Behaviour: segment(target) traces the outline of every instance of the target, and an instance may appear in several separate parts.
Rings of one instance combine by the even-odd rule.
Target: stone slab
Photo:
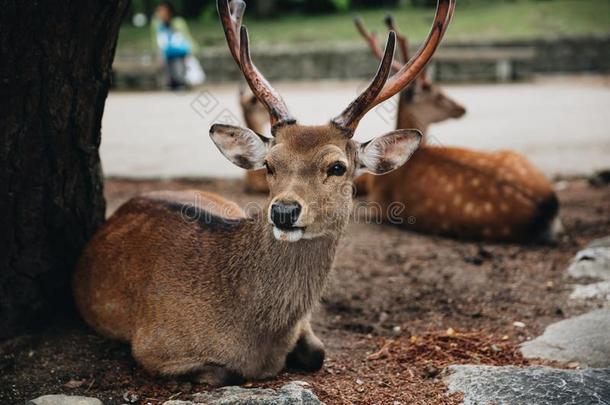
[[[99,399],[89,397],[79,396],[57,395],[45,395],[29,401],[25,405],[104,405]]]
[[[307,383],[295,381],[285,385],[278,389],[249,388],[249,389],[236,386],[225,387],[209,392],[200,393],[193,395],[192,401],[167,401],[163,405],[193,405],[197,404],[216,405],[324,405],[316,396],[312,391],[306,388]]]
[[[596,367],[610,367],[610,308],[604,308],[558,322],[547,327],[543,335],[523,344],[521,350],[525,358],[539,358],[567,362],[577,362],[583,366]]]
[[[600,246],[593,247],[589,247],[578,252],[576,256],[567,270],[569,275],[575,278],[590,277],[605,280],[610,280],[610,247]]]
[[[531,405],[605,405],[610,404],[610,369],[565,370],[539,366],[522,368],[511,366],[500,367],[492,366],[464,365],[462,366],[449,366],[446,380],[450,393],[460,392],[464,393],[463,405],[485,405],[489,404],[500,405],[526,404]]]
[[[584,285],[576,285],[573,291],[570,296],[570,299],[579,300],[604,300],[610,303],[610,281],[603,281],[595,283]]]

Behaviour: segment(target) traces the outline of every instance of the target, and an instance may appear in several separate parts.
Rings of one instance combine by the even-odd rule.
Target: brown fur
[[[388,207],[391,202],[400,201],[406,209],[393,212],[395,217],[390,218],[386,215],[385,221],[403,224],[414,230],[464,238],[504,241],[522,241],[531,239],[546,229],[555,215],[557,207],[553,191],[545,185],[546,181],[540,172],[521,156],[511,151],[489,153],[477,152],[464,149],[429,146],[421,148],[403,168],[389,174],[373,178],[368,187],[370,200],[381,204],[384,213],[392,212]]]
[[[365,175],[356,182],[360,193],[363,187],[371,200],[386,206],[392,202],[402,202],[406,208],[398,215],[402,224],[417,231],[471,239],[505,241],[525,241],[548,235],[558,210],[557,198],[550,183],[541,172],[523,156],[511,151],[502,151],[493,153],[456,148],[423,145],[406,165],[387,175],[379,176]],[[418,88],[405,90],[401,95],[397,120],[397,128],[419,128],[424,135],[424,142],[430,124],[452,118],[460,118],[466,110],[444,94],[438,86],[423,82],[416,82]]]
[[[294,346],[302,330],[312,334],[306,318],[322,292],[333,257],[336,241],[329,237],[307,241],[299,245],[282,243],[275,240],[268,230],[268,225],[262,218],[244,219],[228,227],[214,227],[196,222],[185,222],[178,211],[168,208],[172,193],[167,193],[165,201],[150,195],[134,199],[120,208],[93,239],[81,259],[74,281],[76,300],[83,316],[100,334],[132,343],[133,356],[148,370],[166,375],[176,375],[200,372],[207,365],[222,366],[247,378],[261,378],[273,376],[284,366],[285,359]],[[303,249],[317,253],[301,262]],[[206,251],[223,252],[211,256]]]
[[[523,156],[511,151],[502,151],[493,153],[456,148],[423,145],[406,165],[387,175],[377,176],[366,174],[359,176],[354,183],[358,195],[369,194],[369,199],[380,204],[384,213],[388,214],[388,207],[394,202],[402,202],[406,208],[400,212],[399,218],[384,218],[392,222],[399,222],[408,228],[422,232],[472,239],[507,241],[526,241],[547,234],[558,211],[556,196],[550,183],[541,172]],[[466,112],[465,108],[446,95],[439,86],[424,82],[417,82],[418,88],[405,90],[400,96],[397,118],[397,128],[419,128],[424,134],[424,142],[427,142],[426,133],[431,124],[453,118],[459,118]],[[249,172],[246,182],[248,190],[266,191],[267,187],[265,170]],[[245,122],[262,121],[264,109],[258,115],[255,109],[244,110],[244,115],[250,118]]]
[[[78,265],[74,279],[74,291],[77,305],[85,320],[100,334],[131,343],[134,356],[148,371],[165,375],[193,374],[206,382],[224,384],[228,375],[250,378],[263,378],[275,375],[284,365],[286,358],[300,341],[293,359],[310,352],[308,369],[320,367],[324,348],[309,326],[309,314],[320,298],[331,267],[337,242],[348,220],[351,209],[351,194],[339,192],[343,182],[351,179],[356,165],[356,144],[331,125],[317,127],[287,126],[279,130],[267,159],[276,166],[277,175],[271,177],[271,201],[287,198],[301,202],[304,208],[299,224],[318,237],[293,243],[280,242],[273,237],[266,213],[247,218],[239,207],[217,195],[195,191],[181,192],[157,192],[130,200],[117,211],[95,235],[86,248]],[[336,159],[345,159],[349,168],[345,178],[324,178],[325,168]]]
[[[109,337],[130,342],[133,354],[139,363],[151,372],[166,375],[192,374],[198,381],[214,384],[229,384],[245,379],[273,377],[286,363],[310,371],[321,369],[324,356],[323,346],[310,327],[310,313],[320,298],[332,267],[337,243],[348,222],[352,207],[351,185],[356,169],[364,169],[374,173],[389,172],[404,164],[420,144],[421,133],[410,130],[395,131],[361,145],[351,139],[352,129],[332,123],[319,126],[298,125],[290,119],[283,102],[249,59],[247,32],[242,27],[240,43],[235,39],[246,4],[241,1],[218,0],[217,4],[231,51],[242,71],[272,117],[274,138],[268,139],[250,130],[229,125],[215,124],[210,128],[210,137],[222,154],[239,167],[250,169],[266,167],[270,198],[263,212],[248,216],[235,204],[213,194],[196,192],[158,192],[132,199],[122,206],[92,238],[78,263],[73,284],[76,303],[85,320],[100,333]],[[452,1],[442,0],[445,9]]]
[[[376,177],[366,173],[355,181],[357,194],[370,194],[370,199],[384,207],[387,221],[400,223],[418,231],[474,239],[510,241],[523,241],[539,237],[553,239],[553,228],[558,209],[558,201],[550,183],[526,158],[514,152],[504,151],[493,153],[427,145],[427,132],[429,125],[452,118],[459,118],[465,114],[465,108],[444,94],[441,88],[431,83],[424,69],[416,81],[401,91],[397,116],[397,128],[418,128],[424,135],[424,144],[415,154],[408,164],[387,175]],[[354,21],[358,31],[372,49],[374,55],[379,59],[381,50],[374,35],[367,31],[360,19]],[[392,17],[388,16],[385,21],[389,29],[397,32],[404,64],[409,59],[408,40],[400,34]],[[390,203],[402,203],[405,208],[401,210],[394,210],[394,218],[387,218]],[[393,68],[399,71],[402,67],[402,62],[394,61]]]

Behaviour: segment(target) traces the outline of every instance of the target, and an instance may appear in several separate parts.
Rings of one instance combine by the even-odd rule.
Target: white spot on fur
[[[286,230],[282,230],[274,226],[273,229],[273,234],[276,240],[286,242],[296,242],[302,239],[304,232],[302,229]]]

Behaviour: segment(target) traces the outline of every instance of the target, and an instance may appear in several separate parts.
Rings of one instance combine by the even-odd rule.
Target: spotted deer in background
[[[370,200],[381,205],[381,212],[387,215],[389,205],[398,202],[403,203],[405,208],[399,212],[395,210],[392,218],[385,217],[386,221],[399,222],[417,231],[461,238],[495,241],[527,241],[537,239],[552,239],[558,225],[558,200],[551,184],[540,171],[523,156],[512,151],[506,150],[491,153],[460,148],[429,145],[427,135],[429,125],[452,118],[460,118],[467,111],[461,105],[444,94],[440,87],[431,83],[424,70],[420,76],[400,92],[397,115],[397,128],[417,128],[424,134],[422,145],[406,165],[390,174],[381,176],[363,175],[357,179],[356,186],[360,191],[368,192]],[[400,70],[409,59],[408,40],[399,32],[392,17],[388,16],[385,21],[389,29],[396,34],[403,63],[395,60],[392,65],[393,70]],[[358,17],[354,23],[377,57],[383,54],[374,34],[368,32]]]
[[[310,371],[320,370],[324,357],[324,345],[313,333],[310,322],[311,311],[319,301],[331,270],[338,241],[348,222],[352,207],[351,183],[357,169],[379,174],[389,172],[403,165],[420,144],[421,134],[416,130],[398,130],[364,143],[355,142],[352,138],[360,120],[368,111],[396,94],[413,80],[429,61],[444,35],[455,6],[454,0],[439,0],[431,32],[417,55],[390,78],[396,37],[390,32],[380,66],[370,85],[339,115],[325,125],[309,126],[298,124],[288,111],[285,102],[251,62],[247,29],[241,25],[246,3],[239,0],[217,0],[217,7],[230,51],[252,91],[265,107],[271,118],[271,138],[263,137],[246,128],[217,124],[211,127],[210,136],[222,154],[239,167],[250,170],[265,168],[270,191],[268,203],[262,212],[248,215],[237,205],[214,194],[193,191],[175,192],[156,192],[132,199],[117,210],[89,242],[77,267],[73,284],[76,303],[84,319],[97,331],[105,336],[130,342],[134,358],[148,371],[163,375],[190,375],[197,381],[218,385],[274,376],[286,365]]]

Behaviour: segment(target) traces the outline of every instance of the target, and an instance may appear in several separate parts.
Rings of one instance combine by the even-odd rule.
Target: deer
[[[176,192],[158,191],[133,198],[120,207],[94,235],[85,248],[74,273],[73,288],[76,305],[85,321],[101,335],[130,343],[134,360],[148,372],[162,376],[187,376],[195,381],[215,386],[273,377],[285,367],[314,372],[322,367],[325,355],[324,345],[311,328],[311,314],[321,297],[331,272],[338,243],[347,225],[353,204],[351,184],[357,169],[377,174],[391,172],[404,164],[421,143],[421,132],[409,129],[397,130],[361,143],[354,140],[353,135],[362,117],[373,108],[393,96],[410,83],[427,64],[444,36],[455,7],[455,0],[438,0],[432,27],[425,42],[411,60],[400,70],[390,75],[396,40],[393,32],[388,34],[383,58],[370,84],[338,115],[323,125],[302,125],[290,114],[284,101],[251,60],[248,30],[242,24],[246,3],[240,0],[217,0],[217,8],[229,50],[250,88],[269,113],[272,137],[264,137],[247,128],[217,123],[212,125],[209,134],[216,147],[233,164],[248,170],[266,169],[269,197],[263,209],[249,212],[218,195],[194,190]]]
[[[461,148],[429,145],[427,137],[429,125],[449,119],[462,117],[467,111],[463,106],[445,94],[439,86],[432,83],[425,68],[419,76],[399,93],[396,128],[418,128],[423,135],[422,145],[406,165],[389,174],[381,176],[365,174],[357,179],[356,187],[360,193],[367,192],[369,200],[379,204],[385,221],[403,225],[415,231],[464,239],[507,242],[552,241],[561,228],[558,218],[558,200],[551,184],[541,172],[523,156],[510,150],[503,150],[492,153]],[[385,20],[388,29],[396,34],[402,61],[394,60],[391,68],[398,72],[409,59],[409,46],[407,38],[401,34],[392,16],[388,15]],[[383,57],[375,34],[368,31],[360,18],[354,18],[356,29],[366,41],[376,57]],[[388,217],[388,207],[397,202],[402,203],[400,212],[394,210],[392,218]]]

